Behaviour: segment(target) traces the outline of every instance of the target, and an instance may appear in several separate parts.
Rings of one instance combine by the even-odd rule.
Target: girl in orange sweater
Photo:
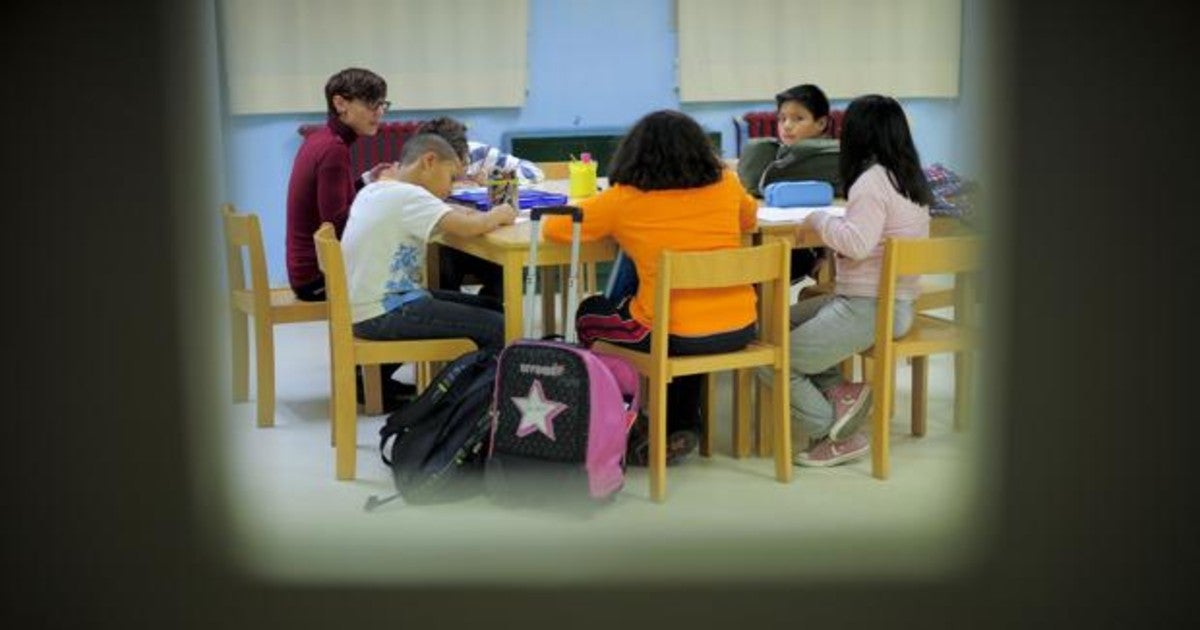
[[[700,125],[682,112],[664,110],[645,115],[620,141],[609,167],[609,189],[578,204],[583,210],[582,239],[614,238],[636,267],[639,280],[637,293],[615,302],[600,294],[581,302],[576,323],[579,339],[586,347],[599,340],[645,351],[649,349],[658,261],[661,251],[702,251],[740,247],[743,233],[755,229],[757,203],[743,189],[735,173],[724,167]],[[669,351],[672,355],[705,354],[743,349],[755,336],[756,298],[751,286],[722,289],[680,290],[672,293]],[[668,464],[677,462],[696,448],[701,428],[700,393],[703,375],[677,378],[667,387]],[[642,421],[631,432],[628,462],[644,466],[648,453],[648,433]],[[572,229],[568,217],[556,216],[545,219],[543,230],[548,239],[569,242]]]

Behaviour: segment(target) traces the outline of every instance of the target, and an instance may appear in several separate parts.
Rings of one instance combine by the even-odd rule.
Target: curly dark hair
[[[466,136],[467,126],[463,123],[451,117],[438,117],[423,122],[417,127],[416,134],[432,133],[443,137],[451,146],[465,165],[469,162],[469,148]]]
[[[723,165],[708,137],[697,122],[682,112],[671,110],[660,110],[649,114],[640,119],[620,141],[610,164],[608,179],[611,184],[625,184],[645,191],[656,190],[698,188],[716,183],[721,180]]]
[[[347,99],[358,99],[368,103],[378,102],[387,96],[387,83],[381,76],[369,70],[361,68],[346,68],[334,74],[328,79],[324,89],[328,112],[330,116],[336,116],[337,112],[333,104],[333,96],[339,95]]]
[[[920,205],[929,206],[933,200],[931,190],[922,170],[919,155],[914,145],[903,109],[895,99],[886,96],[871,94],[855,98],[847,108],[843,121],[840,142],[839,171],[845,190],[849,190],[859,176],[877,162],[890,172],[894,188],[903,196]]]

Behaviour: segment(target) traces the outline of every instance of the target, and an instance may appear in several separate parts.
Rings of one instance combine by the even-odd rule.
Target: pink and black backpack
[[[637,371],[621,358],[595,353],[574,343],[575,284],[581,211],[574,207],[533,208],[531,260],[536,260],[541,214],[572,214],[574,231],[570,279],[568,286],[567,342],[523,339],[506,347],[499,356],[494,392],[489,455],[484,472],[488,493],[500,501],[535,502],[585,496],[598,500],[609,498],[623,486],[626,446],[629,430],[639,410],[639,383]],[[526,273],[526,300],[533,301],[534,268],[531,264]],[[526,321],[525,336],[533,336],[531,317]],[[533,313],[533,304],[528,304],[525,313]]]

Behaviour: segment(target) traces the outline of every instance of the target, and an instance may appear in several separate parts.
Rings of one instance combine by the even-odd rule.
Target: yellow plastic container
[[[569,164],[569,189],[568,196],[572,199],[588,198],[596,193],[597,181],[597,161],[580,161],[572,160]]]

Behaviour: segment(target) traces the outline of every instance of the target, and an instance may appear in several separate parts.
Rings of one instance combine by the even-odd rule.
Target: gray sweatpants
[[[824,295],[800,301],[791,307],[790,357],[791,379],[790,386],[791,418],[811,440],[826,436],[834,420],[834,409],[823,392],[843,381],[839,366],[840,362],[873,345],[877,298]],[[893,333],[896,338],[906,333],[913,323],[913,302],[896,300]]]

